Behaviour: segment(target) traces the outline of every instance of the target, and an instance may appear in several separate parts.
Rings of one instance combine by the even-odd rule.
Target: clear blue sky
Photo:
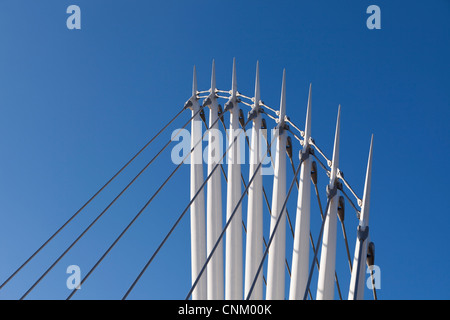
[[[260,61],[261,95],[266,104],[278,109],[283,67],[287,73],[287,114],[303,129],[309,83],[313,87],[312,136],[330,158],[337,108],[341,103],[341,169],[361,197],[371,133],[375,136],[371,202],[370,233],[376,247],[376,263],[381,269],[380,299],[448,299],[450,283],[447,228],[450,222],[447,200],[449,174],[446,166],[450,153],[448,121],[450,117],[450,1],[440,0],[416,3],[409,1],[275,1],[101,1],[71,0],[23,1],[1,0],[0,5],[0,243],[0,283],[27,258],[174,115],[190,96],[193,64],[197,66],[199,91],[209,89],[211,61],[216,60],[217,85],[219,89],[230,90],[232,58],[237,58],[238,91],[253,96],[256,60]],[[74,297],[85,299],[120,299],[189,200],[189,169],[186,164],[168,185]],[[167,151],[133,186],[32,292],[28,299],[65,299],[70,292],[66,287],[66,266],[77,263],[85,274],[175,166]],[[171,131],[188,119],[188,113],[179,120],[116,181],[0,292],[0,299],[18,299],[54,260],[144,165],[170,136]],[[189,219],[187,215],[130,296],[135,299],[184,299],[190,287],[189,242]],[[337,270],[345,298],[348,290],[349,275],[342,235],[339,228]],[[66,8],[72,4],[80,5],[82,13],[82,30],[68,30]],[[381,7],[381,30],[368,30],[366,9],[371,3]],[[353,256],[356,232],[356,219],[347,202],[346,227]],[[318,210],[313,212],[313,236],[318,239]],[[321,198],[325,199],[326,176],[321,172]],[[296,190],[288,206],[294,215]],[[265,179],[271,195],[270,177]],[[366,289],[366,298],[371,300],[371,292]]]

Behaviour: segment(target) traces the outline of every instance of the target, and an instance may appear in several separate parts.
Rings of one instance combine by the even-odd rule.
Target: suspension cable
[[[53,263],[40,277],[28,290],[21,298],[22,301],[53,268],[72,248],[90,229],[109,209],[138,178],[156,159],[167,147],[172,141],[172,139],[178,135],[184,127],[186,127],[195,116],[200,112],[201,108],[191,117],[191,119],[186,122],[182,128],[178,130],[175,136],[166,143],[163,147],[146,165],[128,184],[107,206],[85,229],[72,243]]]
[[[79,285],[81,285],[87,280],[92,273],[103,260],[109,253],[122,237],[134,223],[143,212],[172,177],[175,173],[181,166],[187,158],[193,151],[203,140],[203,138],[208,131],[205,131],[202,136],[191,149],[190,151],[177,166],[160,186],[156,191],[130,222],[104,253],[101,257],[90,270],[82,280]],[[72,292],[67,298],[66,300],[70,300],[70,299],[77,291],[76,287]],[[194,115],[191,119],[197,115],[202,108],[200,108]],[[219,120],[217,118],[216,122]]]
[[[83,205],[51,236],[30,256],[27,260],[6,279],[0,286],[0,290],[13,278],[14,278],[19,271],[24,267],[61,231],[99,194],[137,157],[165,130],[186,108],[182,108],[173,118],[152,137],[140,150],[111,177],[91,198]]]
[[[139,280],[145,272],[153,260],[167,240],[190,207],[193,202],[204,187],[209,179],[213,174],[225,156],[237,140],[237,139],[242,132],[241,130],[235,137],[228,147],[224,153],[221,158],[211,171],[205,180],[199,188],[194,196],[190,201],[178,218],[163,240],[153,254],[132,284],[127,291],[122,299],[125,300],[129,294],[133,289]],[[202,274],[205,267],[206,267],[206,262],[204,266],[201,270],[197,279],[198,281]],[[212,254],[217,246],[218,242],[216,242],[216,246],[214,246]],[[212,126],[221,118],[219,116],[218,118]],[[249,119],[246,124],[247,126]],[[221,239],[219,236],[219,240]]]
[[[293,188],[293,186],[296,180],[296,177],[298,174],[302,165],[304,158],[302,158],[297,168],[291,183],[289,189],[282,207],[271,235],[269,239],[268,245],[264,253],[251,286],[247,296],[246,300],[249,300],[253,291],[255,285],[259,274],[260,273],[266,256],[267,256],[268,252],[268,251],[276,233],[277,229],[282,217],[286,207],[288,199]]]

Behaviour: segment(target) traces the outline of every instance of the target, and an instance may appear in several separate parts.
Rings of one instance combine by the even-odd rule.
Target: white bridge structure
[[[347,299],[363,299],[366,282],[366,266],[374,266],[374,246],[369,237],[369,222],[373,134],[371,139],[362,199],[358,197],[344,177],[339,165],[340,129],[340,105],[337,111],[337,116],[332,156],[329,160],[313,139],[311,120],[313,109],[310,85],[303,131],[288,117],[286,95],[286,79],[283,71],[280,105],[278,111],[261,101],[259,70],[257,63],[254,95],[247,96],[238,91],[235,59],[233,65],[231,90],[219,90],[216,86],[215,66],[213,61],[210,89],[198,91],[195,67],[193,76],[192,95],[173,118],[43,244],[12,274],[0,286],[0,291],[63,229],[177,118],[190,110],[191,117],[147,164],[51,265],[20,299],[25,298],[154,161],[176,138],[182,130],[190,125],[190,150],[109,247],[78,284],[82,286],[98,266],[135,222],[180,167],[189,159],[190,173],[190,200],[162,241],[122,298],[126,299],[181,220],[188,212],[190,217],[191,267],[191,288],[185,299],[202,300],[270,300],[335,299],[335,287],[338,283],[336,268],[338,218],[342,226],[351,275]],[[344,225],[345,200],[355,209],[358,222],[353,258],[350,253]],[[322,220],[317,239],[313,239],[311,231],[312,185],[316,192]],[[326,188],[326,204],[323,211],[318,192],[318,170],[324,170],[329,178]],[[263,163],[271,162],[273,179],[270,202],[263,182]],[[242,172],[241,155],[248,148],[249,155],[248,180]],[[263,226],[265,205],[270,213],[270,233],[265,235]],[[293,236],[292,254],[287,254],[287,220]],[[289,197],[298,199],[294,215],[290,218],[287,205]],[[318,273],[315,293],[310,289],[315,268]],[[207,140],[207,160],[205,165],[202,143]],[[293,172],[293,178],[286,181],[289,162]],[[222,146],[221,131],[227,134],[227,146]],[[267,119],[273,123],[270,136],[267,132]],[[299,144],[298,154],[293,154],[294,142]],[[225,124],[225,113],[229,113],[229,123]],[[66,299],[77,293],[76,287]],[[249,109],[246,115],[239,106]],[[376,300],[376,292],[373,285],[373,295]],[[290,276],[287,282],[286,269]]]
[[[366,263],[373,264],[374,246],[369,240],[368,232],[373,135],[370,147],[363,198],[359,199],[344,178],[339,163],[340,105],[338,110],[332,160],[327,159],[311,137],[311,85],[309,91],[304,130],[300,130],[287,116],[285,72],[282,81],[280,107],[277,111],[264,104],[261,100],[258,63],[256,69],[255,91],[253,98],[242,94],[237,89],[236,65],[234,60],[231,91],[218,90],[216,86],[214,61],[212,66],[211,89],[199,92],[194,69],[192,96],[185,105],[192,111],[191,138],[191,175],[190,179],[191,201],[190,213],[191,233],[191,263],[192,287],[188,295],[195,299],[263,299],[263,280],[262,267],[267,256],[266,299],[307,299],[320,243],[321,249],[316,299],[334,299],[336,275],[335,270],[337,226],[338,217],[344,223],[344,197],[339,195],[347,187],[354,195],[360,209],[356,209],[359,216],[358,235],[351,267],[351,280],[348,299],[362,299],[364,292]],[[327,163],[322,166],[330,178],[327,187],[327,202],[319,237],[314,250],[314,260],[310,262],[310,245],[311,185],[317,183],[316,151]],[[296,182],[298,187],[289,293],[286,298],[285,266],[286,262],[286,204]],[[270,207],[270,235],[266,244],[263,234],[263,197],[268,200],[262,183],[261,166],[265,156],[273,159],[273,180],[272,201]],[[245,189],[241,191],[241,173],[240,154],[242,141],[238,137],[251,121],[251,136],[248,142],[250,158],[249,177]],[[224,112],[230,112],[230,122],[228,128],[228,145],[223,157],[217,160],[217,155],[213,155],[219,148],[213,130],[218,130],[218,123]],[[204,180],[202,162],[202,150],[195,146],[203,139],[201,127],[202,118],[206,125],[202,108],[209,108],[208,141],[208,176]],[[292,143],[288,132],[298,139],[301,146],[298,156],[300,161],[291,182],[286,181],[287,155],[292,159]],[[226,199],[222,199],[221,172],[217,168],[227,153],[227,170]],[[261,131],[267,128],[263,114],[275,121],[275,134],[271,142]],[[242,212],[246,209],[247,213],[245,245],[243,241]],[[240,103],[250,107],[246,122],[240,107]],[[242,207],[242,198],[248,195],[247,209]],[[217,99],[226,99],[223,111]],[[226,212],[222,212],[222,201],[226,201]],[[226,225],[222,225],[223,215],[226,215]],[[204,196],[206,182],[206,209]],[[293,132],[290,127],[294,128],[298,133]]]

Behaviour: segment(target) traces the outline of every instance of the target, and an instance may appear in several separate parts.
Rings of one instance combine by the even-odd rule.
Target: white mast
[[[247,224],[245,271],[245,290],[244,297],[247,297],[249,291],[256,274],[258,267],[263,255],[263,237],[262,182],[261,170],[255,173],[262,156],[261,151],[261,128],[260,101],[259,64],[257,61],[256,73],[254,103],[252,109],[249,113],[248,119],[253,119],[253,123],[250,148],[250,159],[249,180],[255,174],[252,183],[248,189],[248,201]],[[258,300],[263,299],[263,290],[262,273],[260,272],[253,288],[251,299]]]
[[[226,235],[226,255],[225,278],[225,299],[230,300],[241,300],[243,297],[243,253],[242,230],[242,209],[240,204],[236,211],[233,219],[229,225]],[[228,152],[228,174],[226,219],[228,221],[241,196],[241,173],[239,153],[240,147],[240,142],[238,137]],[[231,96],[224,109],[230,111],[229,145],[233,143],[234,139],[239,132],[239,109],[237,96],[236,64],[233,58],[233,68]]]
[[[320,267],[316,299],[319,300],[332,300],[334,296],[335,268],[336,248],[337,220],[338,194],[336,192],[329,201],[330,201],[326,216],[324,219],[326,219],[324,229],[322,244],[320,263]],[[332,190],[336,187],[337,177],[337,173],[339,165],[339,145],[340,123],[340,105],[338,111],[333,154],[330,179],[328,190]]]
[[[311,173],[311,159],[309,156],[310,149],[309,140],[311,136],[311,84],[309,90],[308,102],[303,144],[303,149],[300,153],[300,158],[304,158],[300,172],[299,191],[298,196],[294,238],[290,288],[289,299],[294,300],[302,299],[305,291],[308,279],[309,263],[309,249],[310,225]]]
[[[363,299],[364,295],[365,275],[365,268],[368,243],[370,242],[369,237],[369,224],[370,200],[371,178],[372,165],[373,145],[373,135],[372,135],[368,160],[364,190],[359,224],[358,229],[352,272],[349,293],[348,299],[350,300]]]
[[[191,205],[190,210],[191,246],[191,270],[192,284],[198,275],[206,260],[206,246],[205,223],[205,209],[204,194],[203,189],[198,195]],[[192,152],[190,158],[190,194],[192,199],[199,189],[203,182],[203,175],[202,152],[201,144],[198,144]],[[196,145],[198,141],[202,139],[202,123],[199,112],[200,108],[197,96],[197,89],[196,70],[194,65],[193,77],[192,96],[190,100],[192,103],[190,107],[192,111],[192,115],[196,114],[191,123],[191,149]],[[203,274],[201,278],[192,294],[192,300],[203,300],[207,298],[207,278]]]
[[[222,206],[221,179],[220,170],[216,170],[209,179],[207,186],[207,256],[211,252],[222,231]],[[212,64],[211,87],[209,96],[205,99],[204,106],[206,105],[210,108],[209,116],[208,155],[208,175],[210,175],[218,160],[222,151],[219,131],[217,119],[218,117],[218,103],[216,95],[215,61],[213,60]],[[223,242],[221,241],[216,249],[214,254],[207,266],[207,298],[210,300],[222,300],[224,297],[224,282],[223,259]]]
[[[286,103],[285,70],[283,70],[283,78],[279,116],[277,130],[276,147],[274,171],[274,176],[271,213],[270,230],[271,235],[279,217],[282,213],[281,210],[286,197],[286,142],[287,136],[285,128]],[[285,215],[280,221],[275,234],[273,238],[273,242],[268,254],[267,288],[266,297],[267,300],[277,300],[284,299],[285,293],[285,256],[286,234],[286,220]]]

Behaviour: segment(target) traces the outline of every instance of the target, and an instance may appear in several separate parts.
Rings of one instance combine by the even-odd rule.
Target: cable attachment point
[[[238,119],[240,124],[242,128],[245,128],[245,122],[244,115],[242,109],[239,109],[239,114]]]
[[[248,120],[249,121],[250,121],[257,117],[260,112],[262,113],[263,112],[262,108],[258,107],[257,108],[253,108],[249,111],[247,116]]]
[[[368,266],[372,266],[374,265],[375,251],[375,246],[373,242],[370,242],[368,246],[367,253],[367,264]]]
[[[307,147],[302,149],[302,150],[299,151],[299,159],[302,161],[306,161],[309,157],[311,153],[311,147],[308,145]]]
[[[193,104],[192,100],[190,99],[185,103],[184,108],[184,109],[191,108]]]
[[[274,128],[279,130],[279,135],[283,134],[284,130],[288,130],[289,128],[289,126],[283,121],[279,122],[278,122],[277,126]]]
[[[287,137],[286,147],[286,151],[290,159],[291,158],[292,160],[292,151],[293,153],[292,144],[292,140],[290,136]]]
[[[336,180],[335,183],[337,189],[343,191],[343,185],[340,181]]]
[[[315,186],[316,184],[317,186],[317,177],[318,179],[317,171],[318,173],[317,169],[317,165],[316,161],[314,161],[312,162],[311,171],[311,178]]]
[[[330,188],[330,185],[327,185],[326,188],[327,198],[330,199],[334,197],[337,193],[338,187],[337,189],[337,185],[336,182],[332,188]]]
[[[343,223],[345,218],[345,200],[343,196],[340,196],[338,202],[338,206],[337,211],[339,220]]]
[[[264,118],[262,118],[261,123],[261,128],[262,130],[266,130],[267,128],[266,119]]]
[[[369,233],[369,226],[367,226],[363,228],[359,225],[357,229],[357,237],[361,242],[365,241],[368,237]]]
[[[199,115],[200,115],[201,118],[204,123],[206,124],[206,119],[204,109],[202,108]]]
[[[209,105],[212,103],[211,95],[209,95],[209,96],[205,98],[203,102],[203,106],[207,107]]]
[[[218,116],[221,122],[224,123],[223,117],[224,115],[224,113],[221,105],[219,103],[218,108]]]
[[[224,106],[224,112],[232,110],[234,107],[234,103],[230,100],[226,102]]]

